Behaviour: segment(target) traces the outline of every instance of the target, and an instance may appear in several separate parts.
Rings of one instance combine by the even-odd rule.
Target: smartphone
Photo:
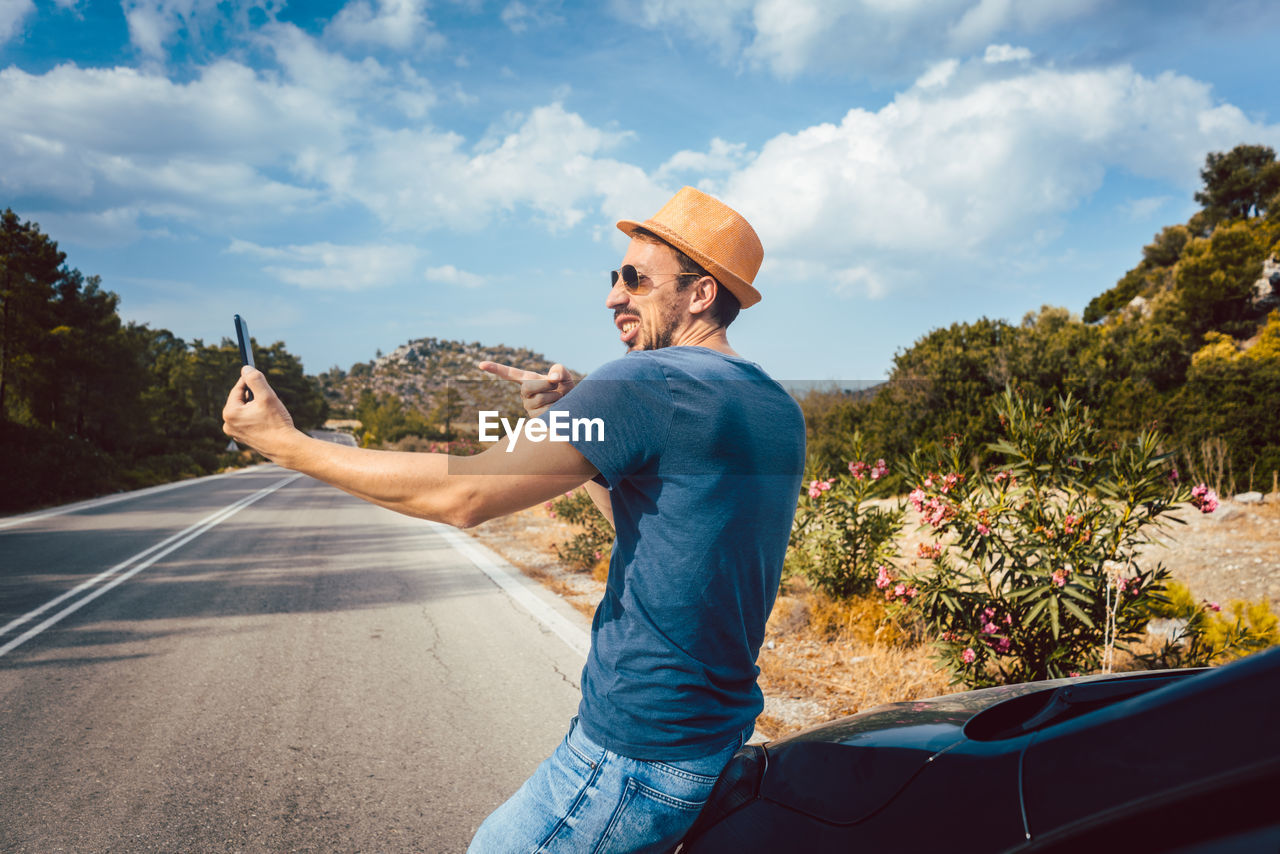
[[[256,367],[253,356],[250,335],[245,321],[240,315],[236,314],[234,320],[240,356],[243,364],[252,367]],[[253,400],[252,392],[245,389],[245,402]]]

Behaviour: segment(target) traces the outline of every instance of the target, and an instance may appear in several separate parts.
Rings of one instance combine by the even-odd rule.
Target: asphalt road
[[[268,466],[78,507],[69,512],[0,521],[0,852],[463,851],[477,825],[555,748],[576,708],[586,624],[579,615],[459,532],[378,509],[307,478]]]

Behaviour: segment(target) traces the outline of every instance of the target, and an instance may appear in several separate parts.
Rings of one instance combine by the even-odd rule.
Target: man
[[[474,852],[667,851],[692,824],[726,762],[749,736],[762,704],[755,661],[776,592],[805,457],[803,420],[796,402],[758,367],[730,349],[725,329],[740,310],[761,300],[752,284],[764,254],[746,219],[712,197],[687,186],[645,223],[623,220],[617,226],[632,239],[606,300],[628,354],[575,384],[558,364],[545,376],[484,362],[481,368],[521,382],[526,407],[553,423],[557,412],[601,421],[604,435],[586,431],[566,442],[500,444],[473,458],[369,451],[320,442],[297,432],[260,373],[247,368],[224,409],[225,430],[275,461],[400,512],[464,527],[536,504],[588,481],[592,497],[616,529],[607,589],[593,621],[591,650],[582,677],[582,702],[564,742],[511,799],[487,819],[471,844]]]

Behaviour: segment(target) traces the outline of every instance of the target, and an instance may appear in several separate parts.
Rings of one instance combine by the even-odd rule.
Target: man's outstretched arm
[[[363,499],[402,513],[465,528],[545,501],[581,485],[596,474],[596,470],[569,442],[518,442],[509,454],[503,442],[474,457],[382,451],[349,447],[314,439],[300,432],[260,371],[246,367],[239,382],[232,390],[223,411],[224,432],[282,466],[309,475]],[[253,391],[254,400],[244,401],[244,389]]]

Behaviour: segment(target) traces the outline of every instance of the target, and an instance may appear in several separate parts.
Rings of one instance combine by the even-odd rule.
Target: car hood
[[[994,687],[922,700],[881,705],[764,745],[768,763],[759,790],[760,797],[831,823],[844,824],[859,822],[889,802],[918,772],[938,756],[967,741],[965,726],[980,713],[1021,697],[1081,683],[1108,682],[1152,677],[1152,672],[1087,676]],[[997,744],[985,745],[983,752],[1017,754],[1025,743],[1025,738],[1004,738]]]

